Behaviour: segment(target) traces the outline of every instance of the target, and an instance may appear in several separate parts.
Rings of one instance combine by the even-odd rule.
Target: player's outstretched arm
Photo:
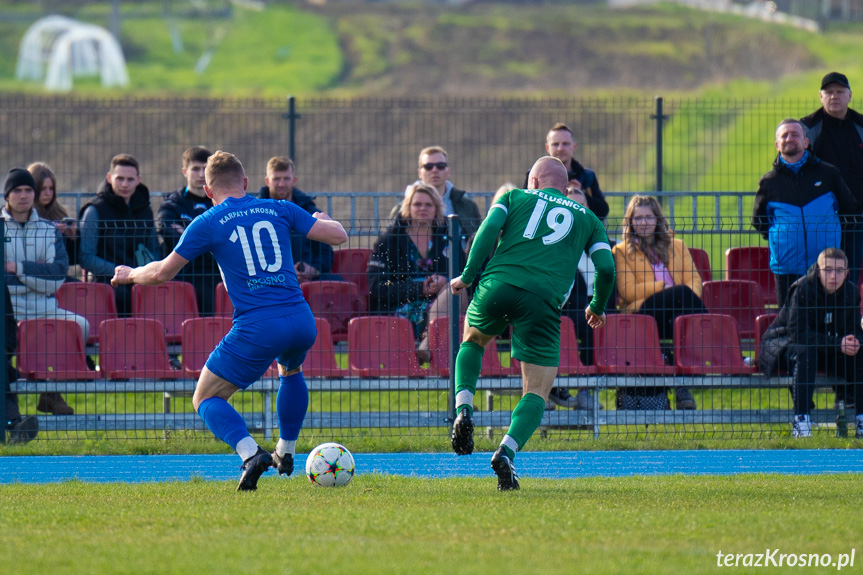
[[[326,214],[322,212],[316,212],[313,216],[317,220],[312,226],[306,236],[309,240],[319,241],[333,246],[342,244],[347,241],[347,234],[341,223],[331,218]]]
[[[126,266],[116,266],[114,276],[110,282],[114,287],[123,284],[160,285],[174,278],[177,274],[189,261],[173,251],[163,260],[154,261],[144,266],[133,268]]]

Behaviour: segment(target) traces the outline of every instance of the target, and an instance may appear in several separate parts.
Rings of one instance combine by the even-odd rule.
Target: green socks
[[[456,397],[455,401],[457,413],[463,407],[467,407],[471,415],[473,414],[473,399],[476,389],[476,384],[481,372],[482,360],[485,349],[476,343],[468,342],[463,342],[460,346],[459,352],[456,359],[455,370]]]
[[[543,417],[545,406],[545,400],[539,396],[533,393],[527,393],[521,399],[513,411],[511,418],[511,423],[506,435],[516,441],[519,451],[524,446],[539,426]],[[504,444],[508,454],[512,451],[511,458],[514,457],[515,450]]]

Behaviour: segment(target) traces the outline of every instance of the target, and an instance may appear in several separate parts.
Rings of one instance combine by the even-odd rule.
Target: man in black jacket
[[[828,248],[823,251],[807,274],[792,285],[787,302],[762,339],[759,357],[759,369],[769,376],[784,368],[793,370],[794,385],[792,391],[794,406],[792,437],[811,437],[810,411],[813,401],[816,374],[820,369],[831,375],[843,377],[849,384],[837,390],[837,397],[844,391],[844,399],[848,405],[856,405],[856,438],[863,438],[863,406],[857,396],[863,393],[863,354],[861,350],[863,331],[861,327],[860,296],[856,285],[848,280],[848,262],[844,252],[837,248]]]
[[[822,79],[819,95],[822,107],[800,120],[807,128],[812,151],[820,158],[836,167],[860,206],[863,206],[863,115],[848,107],[852,94],[848,77],[838,72],[832,72],[825,75]],[[850,262],[850,276],[853,282],[858,282],[863,254],[863,231],[859,222],[850,222],[846,225],[843,245]]]
[[[578,145],[573,136],[571,129],[563,123],[557,123],[549,131],[546,136],[545,148],[548,154],[561,160],[568,171],[569,186],[575,187],[583,192],[587,199],[587,207],[604,223],[609,211],[609,207],[600,188],[597,177],[594,171],[585,167],[574,158],[573,154]],[[527,172],[524,187],[527,188]]]
[[[293,161],[288,157],[276,156],[268,161],[266,171],[265,186],[260,188],[259,197],[263,199],[284,200],[291,202],[311,214],[320,211],[314,202],[314,197],[303,192],[296,186],[297,178]],[[303,282],[321,280],[342,281],[341,277],[331,273],[334,255],[331,247],[323,243],[312,241],[299,235],[291,234],[291,249],[298,281]]]
[[[141,183],[138,161],[132,155],[120,154],[112,158],[108,173],[100,185],[95,199],[84,206],[79,215],[81,236],[79,254],[79,264],[99,282],[110,283],[115,267],[119,265],[137,266],[146,264],[158,257],[160,251],[148,188]],[[131,285],[115,287],[117,307],[119,314],[128,315],[131,310]]]
[[[9,288],[4,283],[5,299],[5,323],[6,377],[3,389],[5,408],[5,426],[9,443],[25,443],[35,439],[38,433],[38,419],[34,416],[21,416],[19,409],[17,395],[9,392],[8,383],[17,379],[19,375],[11,360],[16,350],[17,344],[17,324],[13,312]]]
[[[170,193],[160,207],[157,216],[157,230],[162,239],[163,258],[172,252],[189,223],[213,206],[212,201],[206,194],[204,189],[205,179],[204,174],[207,160],[212,153],[206,147],[194,146],[184,151],[182,158],[182,172],[187,181],[186,185]],[[215,287],[222,280],[217,263],[211,253],[206,253],[188,264],[178,276],[177,280],[189,282],[194,286],[199,309],[203,316],[212,316],[215,310]]]

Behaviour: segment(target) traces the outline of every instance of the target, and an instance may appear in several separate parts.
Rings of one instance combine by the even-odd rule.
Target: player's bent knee
[[[285,366],[278,364],[278,369],[280,377],[285,377],[296,374],[302,372],[302,365],[296,368],[291,370],[287,370]]]

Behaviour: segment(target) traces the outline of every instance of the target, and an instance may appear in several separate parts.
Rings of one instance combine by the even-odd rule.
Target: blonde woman
[[[430,360],[425,332],[430,319],[447,315],[449,281],[447,277],[448,246],[442,200],[433,187],[421,183],[410,186],[393,224],[378,238],[368,265],[369,297],[370,311],[396,315],[410,320],[414,327],[415,336],[418,340],[418,356],[421,362]],[[463,253],[459,261],[465,262]]]

